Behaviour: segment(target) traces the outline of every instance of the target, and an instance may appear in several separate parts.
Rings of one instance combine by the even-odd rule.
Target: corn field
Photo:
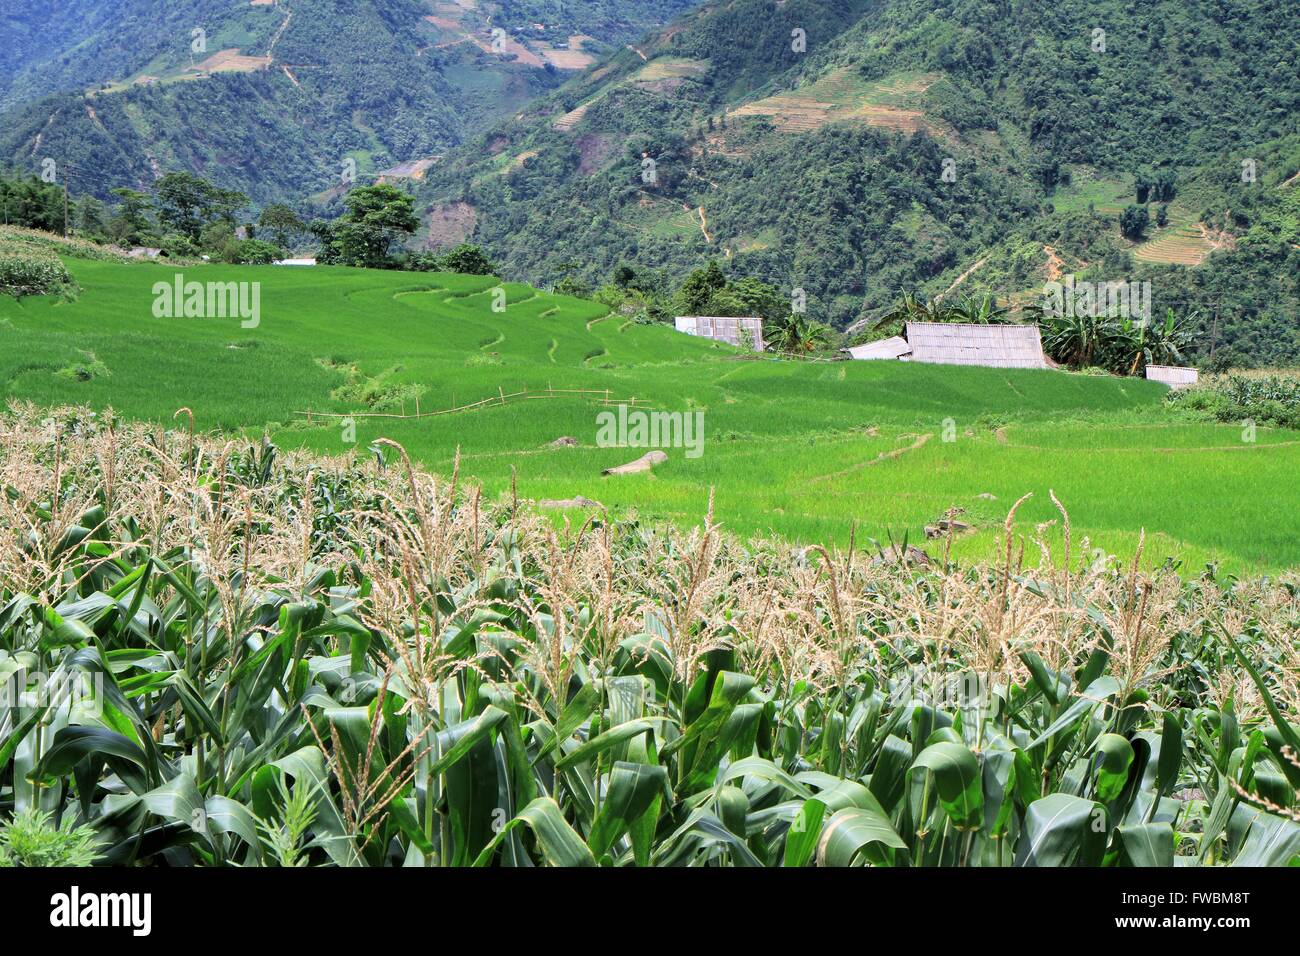
[[[1057,503],[1066,552],[1059,562],[1010,509],[998,562],[959,568],[940,541],[926,562],[904,548],[863,542],[842,552],[731,539],[701,501],[701,524],[690,533],[600,518],[559,530],[512,496],[490,502],[456,477],[422,474],[392,442],[360,465],[194,434],[183,412],[172,429],[115,420],[111,413],[12,406],[0,420],[0,826],[21,817],[79,829],[82,857],[99,865],[290,866],[1283,866],[1300,862],[1300,578],[1220,580],[1117,562],[1070,535],[1067,503]]]

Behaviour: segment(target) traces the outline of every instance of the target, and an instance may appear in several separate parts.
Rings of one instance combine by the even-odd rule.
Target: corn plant
[[[1007,515],[999,562],[960,568],[942,555],[919,567],[863,552],[737,541],[720,532],[709,509],[691,533],[599,516],[558,530],[513,498],[486,502],[474,486],[421,473],[392,442],[358,465],[118,421],[110,414],[13,407],[0,421],[0,816],[93,830],[100,864],[418,866],[1055,866],[1286,865],[1300,858],[1296,580],[1183,580],[1173,569],[1123,565],[1070,537],[1068,512],[1058,503],[1066,542],[1063,562]]]

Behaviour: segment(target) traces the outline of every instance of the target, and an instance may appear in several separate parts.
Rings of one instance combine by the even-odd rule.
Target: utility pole
[[[69,183],[70,171],[76,168],[75,164],[65,162],[61,163],[63,183],[63,208],[64,227],[63,234],[65,238],[71,236],[69,205],[70,205],[69,194]]]
[[[1212,336],[1210,362],[1212,367],[1214,363],[1217,351],[1217,340],[1219,327],[1221,304],[1221,299],[1215,303],[1212,327]]]

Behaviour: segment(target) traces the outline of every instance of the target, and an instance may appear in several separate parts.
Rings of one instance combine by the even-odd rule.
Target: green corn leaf
[[[1039,799],[1029,806],[1025,816],[1024,829],[1017,847],[1016,865],[1030,867],[1053,867],[1098,864],[1104,851],[1108,830],[1104,808],[1096,802],[1064,793],[1055,793]]]
[[[666,767],[620,761],[615,763],[610,775],[606,798],[589,834],[588,843],[592,853],[598,858],[604,855],[615,841],[626,832],[632,825],[668,787],[668,777]]]
[[[979,827],[982,821],[983,795],[980,764],[974,754],[964,745],[950,742],[940,742],[926,748],[912,764],[912,769],[925,768],[934,775],[939,800],[945,812],[957,827],[963,829]]]
[[[823,826],[817,850],[818,866],[845,867],[854,865],[860,854],[880,846],[905,850],[906,844],[894,829],[888,818],[873,810],[855,807],[838,810]]]
[[[558,867],[587,867],[595,865],[595,859],[589,847],[564,819],[558,805],[551,797],[539,797],[526,806],[517,816],[507,823],[485,847],[472,864],[476,867],[484,867],[489,863],[495,850],[513,828],[521,824],[529,827],[537,839],[547,865]]]
[[[819,843],[827,807],[821,800],[814,798],[805,801],[792,822],[786,838],[783,865],[787,867],[798,868],[806,866],[811,861]]]

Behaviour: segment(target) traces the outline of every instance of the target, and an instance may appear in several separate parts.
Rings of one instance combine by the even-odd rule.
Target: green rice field
[[[83,404],[169,425],[182,405],[193,410],[196,427],[330,453],[367,455],[375,438],[390,437],[431,470],[447,473],[459,448],[463,472],[492,496],[509,495],[513,476],[521,499],[568,499],[578,494],[649,521],[697,522],[715,494],[715,514],[731,532],[811,543],[904,539],[938,553],[943,544],[924,541],[924,527],[956,507],[973,530],[952,542],[957,557],[990,556],[1007,510],[1021,495],[1034,494],[1017,514],[1017,527],[1060,547],[1060,522],[1049,489],[1069,508],[1074,541],[1130,557],[1145,528],[1144,564],[1178,561],[1188,575],[1213,562],[1229,572],[1270,571],[1299,563],[1300,435],[1259,427],[1251,443],[1236,425],[1203,424],[1177,415],[1164,404],[1165,386],[1134,379],[876,362],[806,362],[760,357],[604,312],[604,306],[507,283],[504,312],[493,311],[497,279],[348,269],[161,265],[67,260],[82,290],[76,300],[0,298],[0,396],[46,405]],[[644,449],[597,446],[598,419],[607,392],[610,403],[634,399],[647,410],[703,413],[704,445],[699,458],[675,447],[650,475],[602,477],[601,471],[640,456]],[[187,280],[260,283],[260,322],[245,329],[237,318],[156,318],[153,284],[172,281],[179,270]],[[494,401],[452,414],[429,414],[488,400]],[[559,510],[556,520],[581,521],[581,513]],[[551,447],[563,435],[577,439],[576,447]]]

